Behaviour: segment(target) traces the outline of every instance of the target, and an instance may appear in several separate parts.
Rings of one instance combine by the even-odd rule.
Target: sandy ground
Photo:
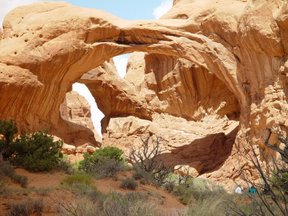
[[[9,192],[0,195],[0,215],[4,216],[9,208],[9,205],[15,203],[31,199],[36,200],[42,200],[44,204],[44,215],[58,215],[59,204],[66,203],[77,202],[76,196],[71,192],[64,189],[61,185],[62,180],[68,175],[61,172],[43,173],[31,173],[22,169],[17,169],[16,172],[21,175],[28,177],[28,187],[24,189],[13,183],[9,184]],[[149,185],[141,185],[139,182],[136,192],[144,192],[149,195],[149,199],[164,216],[177,215],[177,212],[181,212],[185,209],[184,205],[180,203],[178,199],[162,189]],[[95,180],[95,185],[99,191],[105,194],[111,192],[126,193],[131,191],[120,188],[122,178],[123,179],[131,176],[131,173],[127,172],[120,172],[115,179],[110,178],[106,179]]]

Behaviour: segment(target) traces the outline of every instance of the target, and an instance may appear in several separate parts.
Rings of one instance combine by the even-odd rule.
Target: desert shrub
[[[3,161],[3,159],[7,159],[8,155],[9,156],[8,152],[10,147],[13,142],[14,137],[18,130],[15,123],[11,120],[0,120],[0,157],[0,161]]]
[[[173,192],[175,187],[175,183],[173,182],[168,182],[163,185],[165,190],[167,190],[169,192]]]
[[[64,154],[60,161],[59,162],[57,167],[55,168],[58,170],[63,171],[67,174],[71,175],[72,174],[78,170],[80,169],[74,167],[75,165],[70,162],[67,156],[67,155]]]
[[[14,182],[20,184],[21,187],[27,187],[28,181],[26,176],[22,176],[17,174],[14,174],[11,178]]]
[[[167,176],[172,172],[174,168],[165,166],[163,162],[160,158],[160,156],[163,152],[160,145],[166,145],[168,144],[163,144],[164,140],[158,137],[150,136],[143,139],[141,139],[142,145],[138,149],[132,148],[130,151],[129,160],[133,163],[133,167],[135,171],[137,179],[141,177],[140,174],[143,174],[143,177],[147,177],[149,176],[148,180],[152,183],[159,186],[166,184]]]
[[[281,213],[278,208],[277,205],[270,200],[270,204],[269,208],[272,210],[273,214],[271,214],[265,205],[262,201],[257,195],[250,197],[252,196],[243,195],[239,196],[238,193],[236,196],[230,195],[223,204],[225,207],[226,211],[226,215],[237,216],[251,216],[249,215],[258,216],[268,216],[273,215],[277,216],[282,214]]]
[[[26,169],[30,171],[38,172],[39,171],[49,171],[53,169],[58,167],[61,163],[63,156],[61,152],[62,145],[62,141],[53,141],[53,137],[43,132],[36,132],[29,135],[24,134],[20,138],[15,140],[12,149],[13,155],[10,159],[13,163]]]
[[[106,147],[96,150],[94,154],[93,153],[94,159],[98,160],[97,159],[97,158],[101,159],[102,158],[108,158],[113,159],[118,162],[122,162],[124,160],[123,158],[123,154],[124,152],[120,149],[116,147],[112,147],[108,146],[109,147]]]
[[[225,190],[221,187],[207,182],[207,181],[200,179],[194,179],[192,183],[187,183],[176,185],[173,190],[174,195],[178,196],[180,200],[183,204],[189,204],[191,200],[204,201],[202,200],[210,199],[214,197],[221,196],[226,194]]]
[[[0,120],[0,161],[7,160],[16,165],[24,168],[31,171],[48,171],[62,165],[62,156],[61,152],[62,145],[62,141],[53,141],[53,137],[43,132],[36,132],[29,135],[25,134],[22,135],[17,138],[14,137],[18,131],[15,123],[11,120]]]
[[[133,178],[136,180],[139,180],[144,178],[144,177],[143,173],[135,171],[133,174]]]
[[[8,162],[3,162],[1,163],[0,164],[0,176],[4,177],[8,177],[9,178],[16,183],[21,185],[21,187],[26,187],[27,185],[27,177],[16,174],[13,166]]]
[[[10,210],[8,211],[7,216],[28,216],[33,215],[38,216],[42,215],[42,213],[44,206],[42,201],[38,200],[27,200],[27,201],[19,203],[13,204],[10,206]]]
[[[66,202],[62,202],[58,203],[59,207],[59,215],[62,216],[91,216],[100,215],[98,206],[95,202],[90,200],[85,197],[81,197],[76,201]]]
[[[122,179],[121,188],[125,189],[134,190],[138,187],[137,181],[136,183],[135,179],[131,178],[127,178],[123,180]]]
[[[198,200],[193,198],[190,203],[187,211],[184,215],[187,216],[220,216],[227,215],[231,216],[231,214],[227,214],[227,208],[225,205],[227,198],[226,196],[210,196],[212,197],[207,197],[204,199],[202,199]]]
[[[123,195],[122,195],[115,193],[111,193],[104,202],[103,205],[103,209],[101,214],[99,215],[108,216],[120,216],[118,215],[125,216],[155,216],[159,215],[153,206],[148,202],[147,201],[147,196],[142,194],[143,193],[137,193],[133,192],[135,193],[130,193]]]
[[[153,206],[148,202],[148,196],[142,193],[128,193],[124,195],[113,192],[107,195],[102,195],[102,200],[98,198],[98,199],[93,200],[87,196],[83,197],[84,196],[78,198],[77,202],[62,203],[58,203],[60,210],[60,215],[65,216],[95,216],[93,215],[102,216],[155,216],[159,215]]]
[[[70,185],[79,184],[91,185],[93,184],[93,180],[91,176],[85,173],[77,173],[73,174],[69,176],[65,177],[62,183],[65,185],[72,186]]]
[[[96,150],[92,155],[88,154],[89,153],[84,154],[84,160],[80,162],[79,167],[79,169],[91,174],[98,178],[107,177],[113,177],[119,171],[123,170],[124,166],[124,160],[122,156],[123,152],[123,151],[115,147],[104,147],[106,148]]]
[[[86,161],[89,165],[90,164],[100,161],[104,159],[112,159],[120,163],[124,161],[123,156],[123,151],[120,149],[116,147],[112,147],[108,146],[109,147],[100,148],[102,149],[97,149],[92,155],[86,154]]]
[[[136,180],[140,180],[140,183],[143,184],[156,184],[156,182],[155,182],[153,177],[153,173],[148,172],[144,170],[137,166],[134,166],[133,169],[134,173],[133,174],[133,178]]]
[[[1,176],[5,176],[10,177],[14,175],[15,173],[14,167],[8,162],[4,162],[0,163],[0,174]]]
[[[5,193],[6,191],[6,186],[5,182],[1,179],[0,180],[0,195]]]
[[[86,173],[75,173],[71,175],[66,177],[62,182],[63,186],[71,190],[77,194],[83,196],[87,196],[92,198],[95,197],[100,197],[97,189],[93,182],[93,178],[89,175]]]
[[[94,200],[101,201],[104,199],[104,195],[100,193],[97,189],[97,188],[93,183],[93,178],[89,175],[86,173],[75,173],[71,175],[66,177],[62,182],[63,186],[67,189],[68,189],[72,191],[76,194],[83,197],[83,196],[91,200],[96,201]]]

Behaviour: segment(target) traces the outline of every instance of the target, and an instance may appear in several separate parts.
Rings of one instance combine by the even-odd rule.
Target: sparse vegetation
[[[54,142],[52,136],[42,132],[37,132],[16,137],[17,129],[13,121],[0,121],[0,195],[4,196],[6,189],[6,177],[26,188],[27,178],[16,174],[14,168],[11,164],[23,167],[31,171],[46,171],[60,167],[71,174],[62,181],[62,189],[71,191],[77,198],[77,202],[59,203],[61,215],[98,215],[102,216],[135,215],[160,215],[148,201],[148,194],[136,193],[129,193],[125,195],[114,193],[106,195],[99,192],[95,186],[93,177],[99,178],[106,177],[115,177],[117,172],[124,169],[123,151],[114,147],[107,147],[99,149],[93,154],[84,154],[84,160],[80,162],[78,167],[72,168],[64,159],[60,152],[62,145],[61,141]],[[133,166],[133,176],[122,180],[120,187],[129,190],[136,190],[138,186],[137,179],[142,184],[151,184],[162,187],[172,194],[178,197],[181,202],[186,205],[188,210],[184,213],[178,214],[184,216],[213,216],[223,215],[240,216],[253,215],[257,216],[270,215],[288,215],[287,207],[288,183],[288,137],[278,136],[279,141],[284,144],[284,148],[272,145],[268,141],[272,133],[269,129],[269,136],[265,142],[266,146],[279,153],[282,159],[282,163],[272,159],[273,164],[268,172],[264,171],[254,151],[251,159],[258,172],[264,184],[256,185],[258,195],[250,196],[246,194],[240,195],[228,194],[220,187],[200,179],[194,179],[188,175],[178,175],[173,173],[173,169],[165,166],[161,158],[162,151],[161,147],[165,141],[157,137],[152,136],[142,139],[142,145],[137,149],[132,149],[129,159]],[[43,210],[43,201],[28,200],[27,201],[11,205],[7,215],[40,215]],[[44,189],[42,195],[46,195],[48,191]],[[27,193],[27,189],[21,189],[23,193]]]
[[[63,181],[62,184],[68,189],[81,196],[85,196],[90,199],[95,200],[102,200],[103,195],[99,192],[94,184],[93,179],[91,176],[86,173],[75,173],[71,175],[66,177]]]
[[[42,213],[44,206],[42,201],[40,200],[29,200],[19,203],[17,203],[10,205],[10,209],[8,213],[7,212],[7,216],[29,216],[33,215],[38,216],[42,215]]]
[[[130,193],[123,195],[122,195],[115,193],[111,193],[104,202],[103,205],[103,212],[99,215],[108,216],[116,216],[120,215],[131,216],[155,216],[159,215],[155,209],[154,206],[147,202],[147,196],[144,195],[140,193]]]
[[[79,167],[79,169],[84,171],[92,175],[97,178],[109,177],[113,177],[118,172],[124,169],[124,166],[123,151],[115,147],[104,147],[104,148],[96,150],[92,155],[88,154],[89,153],[84,154],[84,160],[80,162]]]
[[[173,194],[179,197],[180,201],[184,204],[188,204],[193,200],[202,201],[207,199],[211,199],[211,197],[222,195],[226,193],[223,188],[220,187],[207,182],[206,180],[197,179],[190,183],[186,183],[180,184],[175,186],[173,190]]]
[[[188,216],[222,216],[227,215],[231,216],[234,214],[230,214],[227,210],[227,206],[226,208],[225,204],[229,198],[229,196],[218,194],[217,193],[209,197],[204,198],[206,199],[192,199],[188,207],[188,208],[187,212],[183,215]]]
[[[13,166],[8,162],[3,162],[1,163],[0,164],[0,177],[4,178],[7,177],[11,179],[14,182],[21,185],[21,187],[26,187],[27,185],[27,177],[16,174]]]
[[[81,197],[76,201],[72,201],[68,203],[61,202],[57,205],[59,205],[59,215],[62,216],[92,216],[99,215],[98,213],[99,211],[98,206],[95,202],[90,200],[85,197]]]
[[[60,203],[60,209],[61,215],[66,216],[95,216],[93,215],[102,216],[157,216],[159,215],[153,206],[147,201],[147,197],[141,193],[130,193],[123,195],[113,192],[105,196],[104,200],[96,202],[91,200],[84,197],[80,198],[77,202],[69,203]]]

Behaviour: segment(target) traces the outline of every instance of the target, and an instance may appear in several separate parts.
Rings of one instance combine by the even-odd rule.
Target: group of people
[[[257,193],[257,189],[252,185],[250,187],[249,185],[248,191],[247,191],[249,195],[252,195]],[[244,191],[243,188],[239,185],[238,184],[235,190],[235,193],[238,194],[243,194]]]

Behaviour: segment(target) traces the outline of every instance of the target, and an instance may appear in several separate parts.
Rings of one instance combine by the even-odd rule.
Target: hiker
[[[235,190],[235,193],[238,194],[242,194],[243,192],[243,190],[241,186],[239,185],[238,185]]]
[[[248,192],[249,195],[253,195],[257,193],[257,190],[253,185],[249,187]]]

